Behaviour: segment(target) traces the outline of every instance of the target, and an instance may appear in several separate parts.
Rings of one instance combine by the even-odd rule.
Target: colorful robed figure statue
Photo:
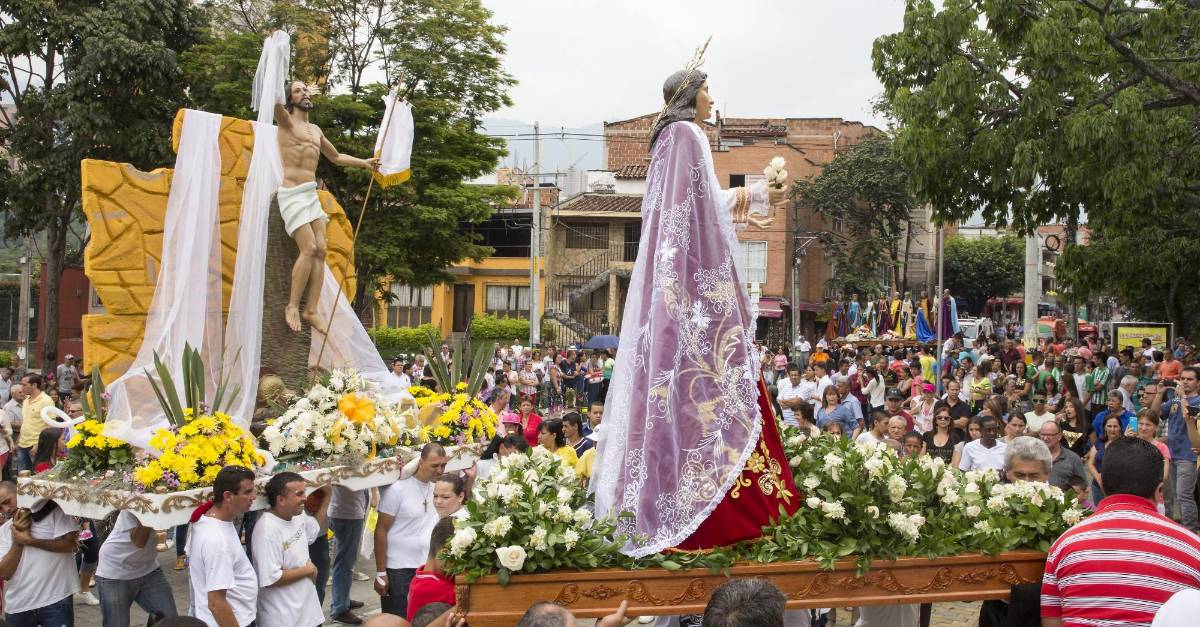
[[[759,360],[753,347],[755,320],[738,253],[737,230],[748,223],[761,227],[770,223],[757,217],[768,212],[774,193],[762,181],[747,188],[722,189],[715,173],[707,135],[694,121],[704,121],[712,107],[704,73],[693,69],[674,73],[664,85],[665,111],[653,127],[639,252],[630,281],[615,367],[606,404],[605,424],[592,479],[598,515],[631,514],[619,522],[619,531],[633,538],[622,550],[631,556],[643,556],[669,549],[704,549],[754,538],[783,511],[795,512],[799,498],[783,451],[776,420],[761,380]]]
[[[852,332],[856,332],[861,323],[860,314],[860,305],[857,292],[856,294],[852,294],[851,300],[848,306],[848,313],[849,327]]]

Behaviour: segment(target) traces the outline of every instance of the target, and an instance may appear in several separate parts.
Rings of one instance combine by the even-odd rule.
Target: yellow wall
[[[468,261],[453,267],[466,273],[455,276],[455,282],[434,286],[431,308],[431,322],[438,326],[442,335],[447,336],[452,332],[453,320],[453,297],[455,284],[471,284],[475,285],[474,298],[474,312],[478,315],[484,314],[486,305],[486,287],[499,285],[514,286],[529,286],[529,259],[492,257],[477,263]],[[540,309],[544,314],[548,287],[544,270],[540,282],[541,290]],[[381,299],[378,304],[378,320],[384,325],[387,321],[387,303]],[[496,271],[522,271],[521,275],[501,275],[489,274]],[[391,281],[385,281],[384,286],[388,285]]]

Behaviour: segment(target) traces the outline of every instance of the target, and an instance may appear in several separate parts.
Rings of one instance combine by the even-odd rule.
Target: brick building
[[[593,323],[579,325],[582,331],[595,331],[597,321],[606,330],[618,330],[627,282],[627,254],[640,234],[640,195],[644,192],[650,130],[658,112],[605,124],[605,169],[616,176],[613,194],[591,191],[569,199],[551,213],[551,232],[564,231],[561,247],[552,242],[548,251],[551,301],[546,314],[567,324],[589,319]],[[752,293],[759,294],[759,338],[774,345],[792,341],[793,315],[799,332],[811,336],[817,329],[817,317],[823,311],[824,285],[832,270],[820,251],[820,244],[810,242],[796,266],[797,245],[805,246],[806,240],[795,236],[797,230],[838,230],[808,209],[778,214],[768,229],[747,228],[739,233],[744,265]],[[837,152],[879,129],[839,118],[723,118],[718,114],[716,123],[703,125],[713,151],[715,171],[723,186],[735,187],[753,183],[773,156],[783,156],[792,182],[816,176]],[[604,250],[573,250],[565,235],[583,231],[593,236],[607,234]],[[584,243],[576,234],[571,241],[580,245]]]

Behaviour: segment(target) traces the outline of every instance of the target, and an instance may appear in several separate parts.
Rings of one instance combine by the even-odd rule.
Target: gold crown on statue
[[[703,44],[697,47],[694,52],[693,56],[685,66],[683,70],[688,74],[670,98],[666,100],[660,112],[651,126],[653,129],[666,113],[670,106],[686,87],[689,81],[691,72],[695,71],[703,65],[705,52],[708,46],[711,41],[712,35],[710,35]]]

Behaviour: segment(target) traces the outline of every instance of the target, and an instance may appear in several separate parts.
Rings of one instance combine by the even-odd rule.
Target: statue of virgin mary
[[[626,513],[618,529],[630,539],[623,551],[641,557],[669,549],[693,550],[721,546],[760,536],[762,527],[784,512],[794,512],[799,502],[754,351],[755,309],[749,298],[739,257],[737,231],[749,224],[765,228],[771,202],[783,200],[783,190],[770,190],[764,180],[747,187],[722,190],[715,173],[708,138],[699,124],[708,117],[712,106],[704,73],[694,69],[677,72],[667,79],[663,90],[666,108],[652,129],[640,248],[629,285],[616,364],[606,402],[603,434],[592,479],[598,515]]]

